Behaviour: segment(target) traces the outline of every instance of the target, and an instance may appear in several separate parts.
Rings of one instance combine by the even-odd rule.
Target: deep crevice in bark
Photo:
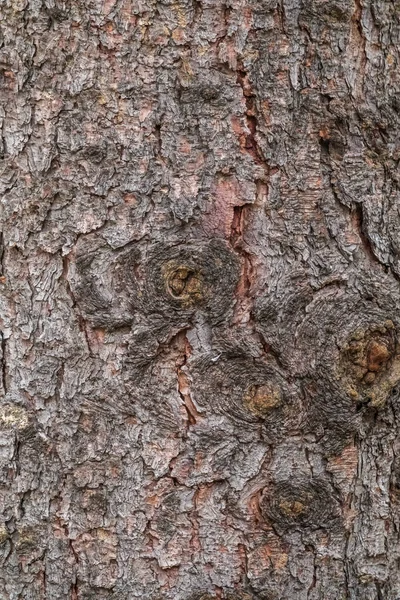
[[[1,231],[0,234],[0,277],[3,277],[5,272],[4,259],[4,235]]]
[[[5,338],[3,332],[0,332],[1,342],[1,348],[2,356],[1,360],[2,380],[2,385],[4,393],[5,395],[7,392],[7,364],[6,357],[7,347]]]
[[[233,210],[233,217],[231,225],[231,229],[230,242],[233,248],[239,255],[242,259],[242,272],[237,292],[237,304],[234,317],[234,322],[242,323],[251,321],[251,317],[253,300],[251,290],[255,278],[255,274],[251,254],[246,250],[244,238],[244,233],[246,213],[250,208],[250,205],[244,205],[242,206],[235,206]]]
[[[256,95],[250,83],[248,74],[240,64],[237,73],[237,82],[240,86],[242,90],[243,98],[245,102],[246,109],[245,114],[248,132],[246,136],[244,148],[255,162],[256,163],[262,165],[264,169],[268,172],[268,166],[266,162],[261,149],[256,139],[258,122],[257,121]]]
[[[197,422],[199,415],[192,400],[190,392],[190,380],[187,374],[185,373],[184,368],[191,354],[191,347],[186,335],[187,329],[178,333],[177,336],[180,340],[182,348],[182,354],[177,364],[176,373],[177,371],[177,388],[188,417],[188,428]]]
[[[83,316],[80,311],[75,297],[68,280],[69,260],[67,256],[62,258],[63,269],[62,276],[65,282],[65,288],[69,297],[72,301],[72,306],[75,312],[79,326],[80,331],[83,333],[89,353],[92,357],[93,351],[88,332],[86,322]]]
[[[384,268],[386,267],[377,257],[373,249],[373,247],[365,231],[364,226],[364,216],[362,204],[360,202],[359,204],[355,203],[352,207],[351,211],[352,219],[361,241],[365,252],[369,259]]]

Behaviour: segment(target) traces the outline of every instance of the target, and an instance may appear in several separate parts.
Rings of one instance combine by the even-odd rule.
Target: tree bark
[[[399,162],[400,154],[400,2],[393,0],[96,0],[2,0],[0,18],[0,191],[1,195],[0,396],[0,598],[7,600],[132,600],[136,598],[154,600],[398,600],[400,596],[400,310]]]

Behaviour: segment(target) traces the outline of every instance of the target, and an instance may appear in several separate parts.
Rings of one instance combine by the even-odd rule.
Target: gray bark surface
[[[386,0],[0,0],[0,182],[2,234],[0,248],[0,600],[215,600],[398,600],[400,596],[400,234],[400,1]]]

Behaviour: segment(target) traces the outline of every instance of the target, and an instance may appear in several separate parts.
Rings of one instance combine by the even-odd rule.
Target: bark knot
[[[205,294],[204,283],[204,279],[201,272],[190,266],[186,265],[180,265],[173,261],[163,266],[163,273],[166,284],[167,290],[174,299],[179,299],[186,308],[198,304],[204,299]]]
[[[381,324],[376,324],[364,329],[357,330],[351,334],[341,350],[341,367],[346,377],[349,381],[349,395],[357,400],[371,401],[372,405],[379,406],[385,402],[388,394],[400,378],[400,370],[396,360],[397,356],[397,337],[393,322],[388,320]]]

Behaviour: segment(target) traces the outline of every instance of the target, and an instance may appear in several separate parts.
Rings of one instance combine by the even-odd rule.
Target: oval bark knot
[[[160,242],[152,244],[147,251],[141,251],[137,244],[129,244],[121,249],[113,249],[93,235],[79,242],[69,278],[74,299],[79,304],[85,318],[95,327],[100,327],[110,330],[130,326],[135,317],[161,317],[165,327],[183,323],[200,311],[213,326],[229,317],[229,310],[235,301],[235,291],[240,274],[238,257],[223,239],[193,240],[181,244]]]
[[[340,362],[340,369],[345,380],[349,395],[358,402],[368,402],[375,407],[380,407],[384,405],[391,391],[400,380],[400,367],[397,334],[394,324],[391,319],[379,324],[373,324],[368,327],[358,329],[351,334],[341,349]]]
[[[265,417],[275,408],[281,405],[282,401],[282,393],[279,387],[270,382],[267,382],[263,384],[256,384],[249,385],[243,397],[244,406],[248,408],[250,412],[261,418]]]
[[[398,300],[397,295],[360,278],[357,291],[350,290],[344,283],[313,292],[310,299],[307,295],[307,288],[301,286],[301,293],[295,302],[284,303],[260,304],[262,311],[256,314],[263,317],[260,329],[264,339],[273,347],[283,349],[280,361],[294,377],[301,381],[304,394],[305,417],[304,424],[309,433],[317,439],[326,454],[336,454],[350,441],[355,432],[360,431],[364,426],[369,408],[380,409],[387,404],[400,381],[400,370]],[[293,343],[279,343],[279,323],[286,323],[285,331],[297,332]],[[268,318],[272,319],[272,334],[268,337]],[[307,304],[299,302],[308,297]]]
[[[337,520],[339,515],[338,508],[338,502],[333,498],[332,491],[326,481],[316,478],[311,480],[294,479],[278,482],[262,491],[260,501],[260,509],[263,516],[284,529],[294,529],[298,528],[313,529],[331,527]]]
[[[179,245],[160,243],[156,244],[151,248],[143,265],[145,275],[142,311],[148,314],[156,313],[164,315],[169,321],[184,317],[189,318],[197,311],[202,312],[210,323],[215,324],[225,319],[235,299],[235,290],[239,277],[239,265],[237,257],[223,240],[214,239],[210,240],[195,240]]]
[[[290,428],[296,428],[299,412],[299,392],[287,382],[274,365],[256,361],[246,353],[237,349],[220,353],[210,353],[190,362],[188,366],[193,383],[194,397],[199,406],[210,414],[220,414],[248,429],[258,429],[261,423],[264,430],[269,436],[281,436]]]
[[[175,261],[171,261],[164,265],[162,269],[167,291],[175,299],[181,302],[183,307],[188,308],[200,304],[205,298],[207,294],[204,283],[204,278],[201,271],[190,265],[180,264]]]

